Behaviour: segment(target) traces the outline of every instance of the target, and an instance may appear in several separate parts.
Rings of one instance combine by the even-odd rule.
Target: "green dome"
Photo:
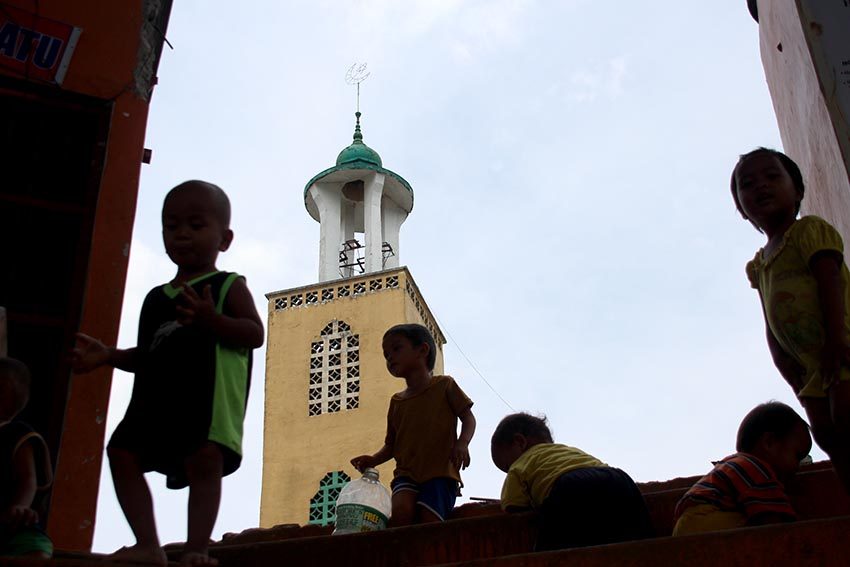
[[[357,119],[352,144],[341,151],[338,156],[335,165],[319,173],[309,180],[304,189],[304,201],[308,211],[315,220],[320,221],[318,210],[310,191],[314,184],[320,181],[330,183],[333,187],[336,183],[341,188],[347,181],[362,180],[370,171],[387,176],[383,194],[389,196],[404,210],[409,213],[413,206],[413,190],[408,182],[398,174],[383,168],[382,160],[378,153],[364,144],[360,126],[360,120],[361,112],[355,112]]]
[[[378,167],[382,167],[382,161],[378,153],[362,142],[363,137],[360,128],[360,112],[356,112],[356,116],[357,120],[352,144],[341,151],[336,160],[336,165],[339,166],[356,162],[365,162],[374,165]]]

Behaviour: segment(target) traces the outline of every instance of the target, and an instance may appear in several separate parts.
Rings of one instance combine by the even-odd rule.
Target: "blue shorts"
[[[429,480],[423,483],[417,483],[408,477],[395,477],[391,483],[393,495],[405,491],[415,492],[417,496],[416,503],[424,507],[437,516],[440,520],[445,521],[453,508],[458,494],[458,482],[452,478],[440,477]]]

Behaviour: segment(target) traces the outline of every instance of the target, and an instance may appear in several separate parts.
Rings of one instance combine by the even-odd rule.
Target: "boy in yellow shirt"
[[[540,551],[612,543],[648,537],[653,534],[648,513],[641,493],[631,478],[621,470],[610,466],[577,448],[554,443],[545,418],[539,418],[526,413],[518,413],[506,416],[496,428],[491,441],[491,453],[494,464],[507,475],[501,494],[501,505],[506,512],[513,512],[534,509],[539,511],[541,521],[535,550]]]

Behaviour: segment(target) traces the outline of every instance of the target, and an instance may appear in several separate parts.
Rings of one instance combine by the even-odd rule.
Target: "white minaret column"
[[[348,202],[341,203],[341,239],[338,247],[339,251],[343,249],[342,244],[347,241],[354,239],[355,231],[355,204]],[[346,264],[351,264],[356,256],[354,251],[344,252],[346,259]],[[342,268],[342,273],[343,277],[351,277],[354,273],[352,267]]]
[[[318,210],[320,223],[320,242],[319,281],[323,282],[339,278],[339,251],[342,240],[341,219],[341,195],[338,190],[321,183],[314,183],[309,190]]]
[[[391,199],[384,199],[382,205],[382,219],[383,241],[388,243],[392,248],[394,255],[387,258],[386,263],[383,267],[386,269],[397,268],[399,265],[399,239],[400,227],[406,218],[407,212],[398,207]]]
[[[383,239],[381,206],[385,179],[385,174],[375,172],[364,178],[364,202],[363,206],[365,242],[365,272],[374,272],[382,270],[382,247]]]

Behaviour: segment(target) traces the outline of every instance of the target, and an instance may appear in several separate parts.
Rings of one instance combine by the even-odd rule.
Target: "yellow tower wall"
[[[390,397],[405,387],[404,380],[391,376],[386,369],[381,344],[384,332],[393,325],[404,323],[420,323],[430,328],[437,345],[436,375],[443,372],[442,346],[445,340],[406,267],[351,278],[269,293],[268,340],[266,367],[263,477],[260,524],[264,528],[284,523],[308,523],[310,499],[318,492],[320,480],[329,472],[343,471],[354,479],[360,476],[349,463],[352,457],[377,451],[383,444],[386,427],[386,414]],[[319,341],[322,330],[334,320],[344,321],[359,338],[360,391],[359,408],[328,413],[309,416],[309,398],[311,343]],[[388,487],[394,466],[393,460],[379,467],[382,482]],[[348,297],[339,297],[342,287],[349,291]]]

